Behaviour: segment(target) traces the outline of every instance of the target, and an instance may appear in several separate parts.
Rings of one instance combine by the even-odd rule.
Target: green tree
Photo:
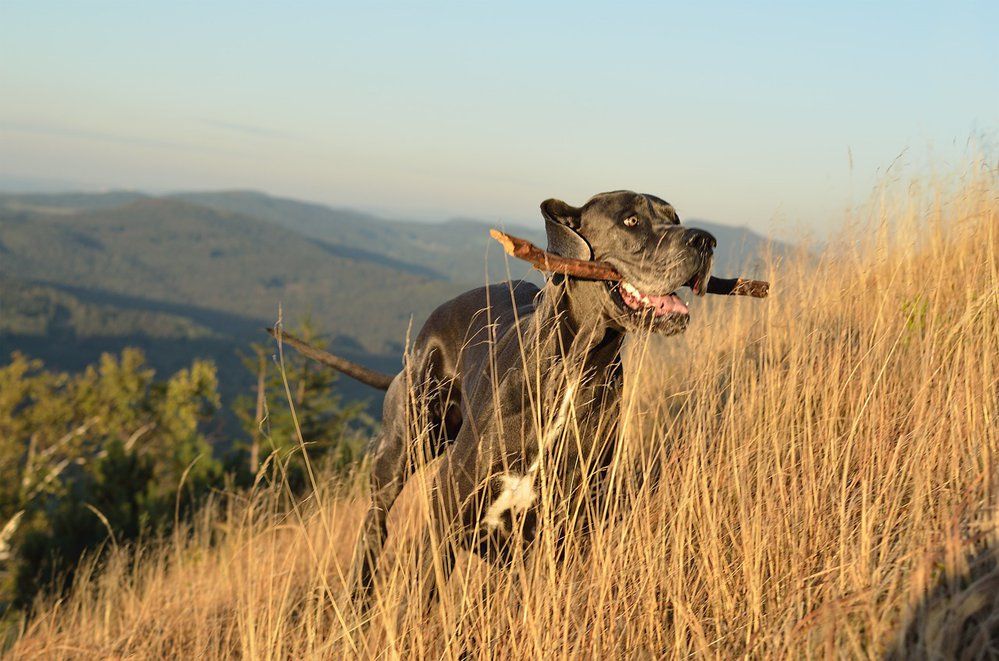
[[[344,404],[334,388],[339,375],[332,369],[318,364],[287,348],[283,352],[283,370],[277,356],[277,346],[270,343],[251,345],[252,354],[242,356],[247,369],[257,376],[257,392],[252,396],[243,396],[237,400],[237,414],[250,439],[244,446],[248,468],[255,473],[264,456],[276,451],[282,458],[290,458],[293,470],[301,471],[303,464],[296,420],[311,460],[336,468],[345,468],[356,458],[365,435],[371,431],[373,423],[362,402]],[[318,336],[310,319],[306,318],[293,332],[307,342],[319,348],[326,348],[327,342]]]
[[[120,356],[104,354],[98,363],[77,374],[46,371],[41,362],[14,353],[9,364],[0,368],[0,579],[0,604],[26,603],[40,587],[70,575],[81,554],[104,543],[110,535],[118,542],[167,529],[172,524],[176,502],[190,509],[208,489],[221,484],[222,470],[204,430],[220,409],[215,366],[201,360],[160,382],[139,350],[125,349]],[[178,491],[183,485],[186,498],[178,499]]]

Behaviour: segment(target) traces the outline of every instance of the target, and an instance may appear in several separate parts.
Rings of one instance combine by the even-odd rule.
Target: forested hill
[[[358,211],[268,196],[257,192],[231,191],[153,196],[132,192],[0,195],[0,360],[6,361],[12,351],[21,350],[55,368],[75,369],[95,361],[100,353],[137,345],[145,349],[152,365],[164,371],[189,363],[193,357],[211,357],[218,363],[224,392],[236,392],[250,382],[235,354],[253,341],[263,340],[262,328],[275,322],[280,310],[290,327],[309,315],[317,328],[328,335],[335,350],[382,370],[396,369],[409,323],[417,327],[435,306],[458,292],[485,283],[488,263],[490,280],[504,279],[508,269],[516,277],[530,273],[524,263],[507,262],[488,236],[488,225],[470,219],[434,223],[394,221]],[[719,236],[719,269],[759,252],[764,239],[750,231],[696,222]],[[536,228],[507,227],[524,237],[543,243],[540,218]],[[349,396],[375,397],[371,391],[340,381]]]

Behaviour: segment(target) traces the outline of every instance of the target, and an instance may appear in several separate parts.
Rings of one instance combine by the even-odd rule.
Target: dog
[[[422,560],[428,602],[453,568],[455,552],[465,548],[495,562],[509,561],[516,546],[529,544],[537,534],[540,475],[558,486],[551,492],[579,513],[597,474],[611,462],[623,380],[621,350],[626,334],[644,331],[670,336],[686,331],[690,309],[675,292],[685,286],[702,295],[710,274],[715,238],[704,230],[683,227],[673,206],[657,196],[626,191],[599,193],[579,208],[553,198],[541,203],[550,252],[569,258],[606,261],[624,277],[622,282],[593,281],[553,274],[541,289],[522,280],[467,291],[433,311],[418,334],[404,369],[397,376],[377,375],[340,358],[325,362],[371,385],[387,389],[381,428],[371,445],[370,501],[353,556],[353,599],[361,608],[369,601],[380,553],[387,537],[387,513],[413,471],[413,453],[420,449],[430,458],[443,455],[432,484],[430,526],[424,538]],[[436,570],[431,564],[431,555],[439,559]]]

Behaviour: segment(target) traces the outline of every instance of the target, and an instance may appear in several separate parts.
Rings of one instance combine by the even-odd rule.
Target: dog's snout
[[[709,252],[717,245],[717,241],[713,235],[706,231],[698,229],[686,229],[685,244],[703,252]]]

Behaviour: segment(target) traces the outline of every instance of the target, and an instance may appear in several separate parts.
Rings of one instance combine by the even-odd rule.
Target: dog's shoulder
[[[443,303],[433,310],[427,318],[418,336],[416,346],[423,346],[429,343],[457,350],[477,338],[490,327],[495,331],[510,324],[517,317],[529,315],[532,311],[539,288],[529,281],[516,280],[481,287],[467,291]]]
[[[482,315],[492,317],[514,309],[521,310],[532,305],[536,296],[540,290],[534,283],[522,280],[516,280],[493,284],[469,290],[439,305],[428,317],[428,323],[432,320],[441,320],[453,325],[456,321]]]

